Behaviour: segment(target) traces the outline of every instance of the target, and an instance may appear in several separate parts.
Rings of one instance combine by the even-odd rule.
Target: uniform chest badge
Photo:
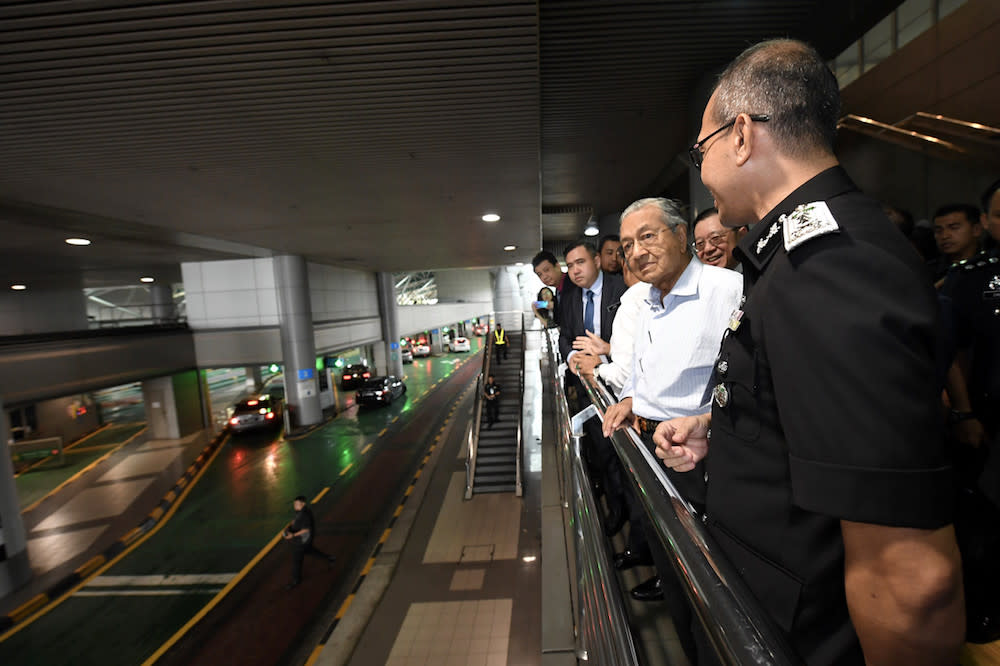
[[[733,332],[737,331],[741,323],[742,318],[744,314],[743,310],[739,309],[735,309],[731,314],[728,325],[729,329]]]
[[[786,251],[790,251],[796,247],[813,238],[831,233],[839,232],[840,228],[825,202],[819,201],[798,206],[790,213],[780,216],[779,220],[782,224],[783,236]]]
[[[728,389],[725,384],[719,383],[713,388],[712,395],[717,406],[724,408],[728,405],[730,396]]]

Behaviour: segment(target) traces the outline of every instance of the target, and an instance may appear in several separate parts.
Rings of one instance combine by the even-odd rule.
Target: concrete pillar
[[[3,444],[3,453],[0,457],[0,536],[0,593],[0,599],[27,582],[32,576],[26,544],[26,536],[14,479],[13,463],[7,444]],[[10,441],[10,432],[5,411],[0,401],[0,434],[4,443]]]
[[[499,313],[496,318],[506,330],[513,332],[520,331],[522,302],[519,286],[513,269],[509,267],[500,267],[497,272],[494,290],[494,310]]]
[[[247,387],[254,391],[259,391],[263,383],[261,366],[257,365],[245,367],[246,381]]]
[[[443,353],[443,348],[442,333],[440,328],[435,328],[430,331],[430,341],[431,353],[435,355],[439,355]]]
[[[161,284],[154,284],[149,287],[151,300],[152,318],[156,324],[175,322],[177,316],[176,309],[174,304],[172,290],[169,285]]]
[[[143,381],[142,388],[150,439],[180,439],[180,430],[178,422],[171,377],[167,376]]]
[[[377,290],[382,330],[382,341],[375,350],[376,364],[380,363],[380,357],[384,357],[385,374],[399,376],[403,375],[403,367],[400,355],[400,337],[398,325],[397,305],[394,282],[391,273],[381,272],[377,274]]]
[[[316,352],[313,327],[307,264],[304,257],[295,255],[282,255],[273,258],[275,285],[278,296],[280,331],[287,406],[291,410],[293,427],[313,425],[322,421],[322,412],[315,366]]]

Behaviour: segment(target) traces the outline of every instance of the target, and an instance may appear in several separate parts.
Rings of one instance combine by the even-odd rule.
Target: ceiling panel
[[[676,158],[690,139],[691,96],[698,82],[750,42],[780,33],[815,38],[827,50],[850,41],[898,2],[793,0],[447,2],[428,0],[288,3],[240,0],[133,3],[98,0],[8,3],[0,6],[0,142],[6,166],[0,171],[0,229],[45,262],[0,255],[0,280],[21,281],[50,272],[84,271],[83,283],[98,286],[142,266],[274,253],[300,253],[313,261],[372,270],[398,271],[497,265],[530,258],[545,241],[577,236],[590,213],[607,217],[636,197],[657,192],[685,172]],[[67,229],[95,238],[86,261],[48,249]],[[496,225],[480,221],[487,210],[504,216]],[[568,205],[578,212],[542,213],[548,208]]]

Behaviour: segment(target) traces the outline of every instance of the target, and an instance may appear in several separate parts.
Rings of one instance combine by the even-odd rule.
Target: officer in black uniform
[[[668,466],[684,472],[707,453],[708,485],[706,519],[709,531],[776,624],[786,631],[793,646],[808,664],[956,664],[964,635],[960,563],[953,533],[951,473],[937,418],[939,389],[934,356],[939,323],[935,295],[918,257],[874,201],[861,194],[839,166],[832,150],[840,104],[837,82],[819,55],[801,41],[777,40],[750,47],[723,72],[704,113],[699,141],[691,148],[691,158],[716,201],[724,226],[754,225],[735,251],[744,267],[746,301],[732,315],[709,388],[713,403],[711,414],[664,422],[656,431],[657,453]]]

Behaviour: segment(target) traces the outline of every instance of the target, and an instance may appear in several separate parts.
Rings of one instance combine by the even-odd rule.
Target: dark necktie
[[[594,332],[594,293],[590,290],[586,290],[586,302],[584,314],[584,326],[587,331]]]

